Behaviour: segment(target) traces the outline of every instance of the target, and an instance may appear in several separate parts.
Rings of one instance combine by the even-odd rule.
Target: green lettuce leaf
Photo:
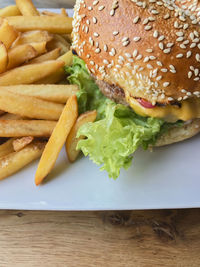
[[[101,93],[96,84],[88,72],[86,67],[84,61],[74,55],[73,66],[64,68],[69,75],[68,79],[71,84],[76,84],[79,86],[80,90],[77,95],[80,113],[90,110],[96,109],[98,113],[97,120],[93,123],[88,123],[82,126],[78,132],[78,136],[82,135],[86,136],[86,139],[79,141],[77,149],[81,149],[85,156],[89,156],[94,163],[101,166],[101,170],[106,170],[109,176],[115,179],[119,176],[121,168],[127,169],[131,165],[133,154],[140,146],[147,149],[150,144],[154,144],[159,134],[163,133],[175,124],[169,124],[160,119],[139,116],[130,108],[120,104],[117,104],[107,98]]]

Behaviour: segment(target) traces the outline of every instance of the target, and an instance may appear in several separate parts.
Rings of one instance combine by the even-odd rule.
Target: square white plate
[[[18,209],[41,210],[107,210],[140,209],[188,208],[200,207],[200,135],[187,141],[155,150],[153,153],[140,150],[135,153],[133,164],[131,168],[127,171],[122,171],[120,176],[116,181],[109,179],[105,172],[100,172],[98,167],[91,162],[86,158],[82,158],[72,165],[67,162],[64,150],[62,152],[52,173],[44,184],[38,187],[34,186],[34,176],[37,166],[37,161],[15,175],[0,182],[0,209]]]

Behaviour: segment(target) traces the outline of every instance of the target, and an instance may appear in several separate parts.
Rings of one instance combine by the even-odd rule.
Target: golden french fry
[[[9,70],[11,69],[19,66],[31,59],[36,57],[38,53],[37,52],[32,46],[28,44],[23,44],[25,45],[20,45],[13,48],[9,50],[8,55],[8,63],[7,70]]]
[[[2,18],[0,18],[0,40],[3,42],[7,49],[9,49],[14,41],[15,41],[18,36],[18,34],[16,30],[11,26],[8,24],[7,20],[6,20]]]
[[[28,62],[27,64],[31,64],[40,63],[50,60],[54,60],[58,59],[58,58],[60,54],[60,50],[61,49],[57,48],[53,50],[44,54],[33,59]]]
[[[21,14],[19,10],[16,5],[11,5],[9,6],[8,6],[4,8],[0,9],[0,17],[4,17],[15,16],[21,15]]]
[[[0,116],[0,120],[21,120],[24,119],[20,116],[15,114],[8,113],[6,113]]]
[[[12,138],[6,141],[6,142],[0,145],[0,158],[9,154],[13,152],[14,152],[13,145],[13,141],[16,139]]]
[[[28,137],[23,137],[13,140],[13,147],[14,151],[18,152],[19,151],[21,150],[28,145],[34,140],[34,137],[30,136],[26,136]]]
[[[49,33],[47,31],[33,30],[35,31],[30,31],[23,33],[21,33],[19,37],[16,41],[14,45],[16,46],[17,45],[34,43],[39,42],[46,42],[46,43],[52,40],[53,38],[53,36]]]
[[[39,163],[35,178],[35,182],[38,186],[50,172],[51,170],[54,166],[61,149],[64,144],[69,133],[75,122],[78,115],[78,107],[77,100],[76,96],[73,96],[69,98],[65,107],[55,128],[54,129],[52,134],[46,146]]]
[[[56,125],[56,121],[33,120],[1,120],[0,118],[0,137],[24,137],[28,136],[39,137],[49,137],[52,133]]]
[[[47,45],[47,49],[50,50],[57,48],[60,48],[61,52],[61,54],[64,54],[70,50],[70,45],[61,35],[55,34],[54,33],[54,37]]]
[[[49,84],[47,85],[20,85],[1,87],[0,85],[0,92],[4,89],[12,92],[13,93],[18,94],[35,97],[48,101],[60,103],[66,103],[69,97],[76,94],[78,91],[78,86],[74,85],[63,85]]]
[[[64,105],[47,101],[39,99],[35,97],[27,96],[15,93],[12,92],[5,89],[6,88],[1,88],[0,91],[0,109],[9,113],[20,115],[20,116],[30,118],[41,119],[54,120],[58,120],[61,114],[64,107]]]
[[[1,73],[5,71],[6,71],[7,66],[8,62],[8,55],[7,50],[4,44],[0,41],[0,73]]]
[[[41,63],[37,64],[25,65],[11,70],[4,73],[0,75],[0,86],[3,85],[11,85],[26,84],[30,84],[38,81],[54,73],[65,65],[64,61],[56,60],[52,61],[48,61]]]
[[[25,147],[25,148],[18,152],[14,152],[8,155],[1,158],[0,161],[0,180],[1,180],[17,172],[24,167],[36,159],[40,157],[44,149],[46,143],[44,142],[33,142],[33,143]]]
[[[72,31],[72,18],[61,16],[14,16],[12,17],[7,17],[8,23],[13,26],[18,30],[24,32],[34,30],[45,30],[51,33],[59,33],[57,34],[71,33]]]
[[[54,84],[59,82],[65,79],[66,75],[64,70],[65,69],[61,68],[60,69],[53,73],[49,76],[43,79],[37,81],[36,84]],[[63,65],[71,65],[73,60],[72,52],[70,51],[68,51],[68,52],[57,59],[57,60],[61,60],[64,61],[65,64]]]
[[[68,14],[65,8],[61,8],[61,14],[64,16],[68,17]]]
[[[46,42],[33,42],[35,43],[30,43],[31,46],[37,51],[37,55],[40,55],[46,53]]]
[[[66,18],[66,13],[64,13],[64,10],[63,12],[61,8],[61,13],[57,13],[46,10],[42,12],[42,15],[49,16],[65,16]]]
[[[41,15],[39,13],[33,4],[34,3],[30,0],[16,0],[16,4],[18,8],[23,16],[37,16]]]
[[[72,42],[72,38],[71,34],[63,34],[61,35],[70,45]]]
[[[78,156],[80,152],[81,151],[76,149],[77,145],[80,140],[84,139],[84,136],[80,136],[79,138],[76,138],[78,130],[79,130],[81,126],[89,122],[93,122],[96,120],[97,112],[95,111],[90,111],[80,115],[70,132],[70,133],[67,138],[65,146],[68,158],[70,162],[74,162]]]

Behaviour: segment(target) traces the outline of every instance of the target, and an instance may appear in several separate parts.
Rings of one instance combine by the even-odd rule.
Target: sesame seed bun
[[[126,0],[117,1],[115,0],[78,0],[75,7],[73,27],[73,48],[77,53],[86,63],[89,71],[98,79],[117,86],[123,89],[126,95],[127,93],[133,97],[143,98],[153,103],[163,103],[167,104],[193,97],[200,97],[200,30],[199,23],[200,19],[198,5],[194,8],[190,7],[191,3],[199,1],[158,1],[154,0],[148,1]]]
[[[196,135],[200,132],[200,119],[195,119],[185,124],[181,127],[175,127],[171,129],[166,133],[160,137],[155,145],[156,146],[163,146],[179,142],[190,138]]]

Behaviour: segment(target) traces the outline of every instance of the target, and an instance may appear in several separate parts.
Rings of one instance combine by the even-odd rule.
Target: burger
[[[83,125],[78,134],[87,137],[79,142],[78,147],[83,153],[100,166],[102,170],[106,170],[110,177],[117,178],[121,168],[127,169],[131,163],[135,150],[141,146],[145,149],[150,147],[167,145],[190,138],[200,132],[200,6],[197,1],[153,0],[140,1],[136,0],[77,0],[75,7],[73,26],[73,65],[66,68],[69,82],[79,85],[80,90],[78,94],[79,112],[83,113],[89,110],[97,110],[98,115],[96,122]]]

